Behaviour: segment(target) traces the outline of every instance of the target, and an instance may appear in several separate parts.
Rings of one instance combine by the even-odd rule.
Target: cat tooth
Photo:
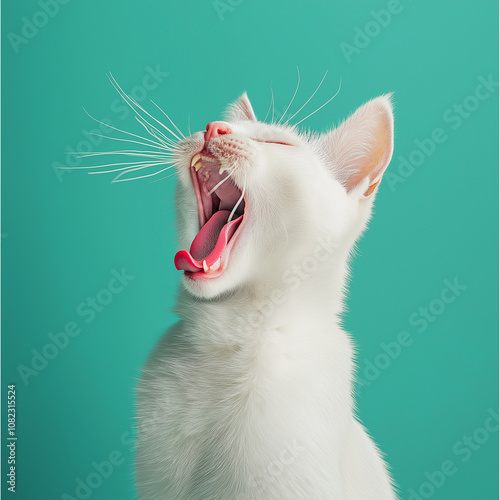
[[[226,170],[225,168],[221,166],[219,170],[219,175],[223,174],[224,170],[225,172]]]
[[[201,154],[197,153],[198,154],[194,155],[191,161],[191,167],[193,167],[201,158]]]
[[[206,260],[203,260],[203,268],[205,273],[207,273],[209,270],[209,268],[206,262]]]
[[[194,166],[194,167],[196,171],[197,172],[203,165],[203,161],[200,159]]]
[[[214,271],[214,272],[219,270],[221,266],[221,259],[219,256],[219,259],[211,266],[211,270]]]

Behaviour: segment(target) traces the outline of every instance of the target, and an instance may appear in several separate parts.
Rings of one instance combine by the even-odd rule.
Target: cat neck
[[[262,280],[250,283],[228,294],[212,299],[202,299],[192,296],[182,286],[176,311],[184,322],[190,325],[189,333],[193,340],[206,344],[208,339],[214,343],[231,344],[240,344],[255,337],[256,333],[268,330],[293,328],[297,325],[312,325],[329,328],[339,324],[339,316],[343,308],[343,298],[347,268],[347,252],[336,251],[334,255],[329,255],[325,260],[318,251],[316,261],[312,258],[291,265],[284,271]]]

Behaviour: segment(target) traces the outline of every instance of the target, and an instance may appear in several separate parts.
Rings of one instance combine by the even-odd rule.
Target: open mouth
[[[190,171],[197,202],[200,229],[193,241],[189,250],[181,250],[175,255],[174,262],[177,270],[183,270],[188,277],[195,278],[214,278],[220,276],[227,265],[230,254],[236,240],[238,229],[243,221],[245,206],[244,195],[229,176],[230,172],[221,166],[220,161],[208,153],[202,152],[193,156]]]

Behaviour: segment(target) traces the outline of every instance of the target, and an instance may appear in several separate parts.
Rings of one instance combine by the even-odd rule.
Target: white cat
[[[355,417],[353,397],[353,345],[339,324],[350,251],[369,220],[377,187],[393,153],[393,113],[388,95],[369,101],[335,130],[321,135],[305,135],[292,126],[258,122],[246,94],[231,106],[224,122],[210,122],[206,129],[177,143],[175,162],[179,180],[176,200],[180,249],[175,258],[176,267],[184,272],[176,312],[181,319],[159,342],[146,365],[138,391],[139,440],[137,454],[137,480],[140,500],[392,500],[396,498],[387,469],[377,448]]]

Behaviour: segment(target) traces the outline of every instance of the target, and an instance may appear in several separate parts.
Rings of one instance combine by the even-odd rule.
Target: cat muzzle
[[[244,218],[245,204],[244,195],[230,177],[231,168],[224,168],[219,160],[207,151],[203,151],[192,157],[190,171],[197,202],[200,229],[193,241],[189,250],[181,250],[175,255],[174,262],[177,269],[184,271],[187,276],[193,278],[214,278],[220,276],[227,265],[231,251]],[[225,122],[212,122],[207,127],[207,134],[220,134],[224,129],[219,125]]]

